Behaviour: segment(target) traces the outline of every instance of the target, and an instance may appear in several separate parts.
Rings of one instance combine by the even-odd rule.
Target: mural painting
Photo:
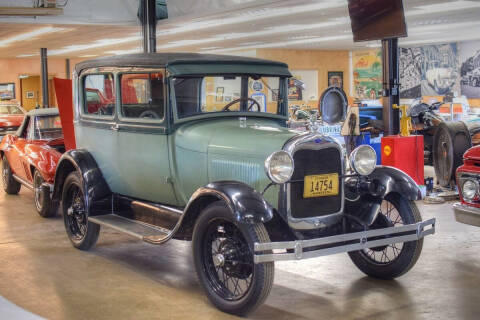
[[[371,50],[367,51],[357,51],[353,52],[353,70],[354,92],[355,98],[362,99],[377,99],[381,97],[382,89],[382,57],[381,50]]]

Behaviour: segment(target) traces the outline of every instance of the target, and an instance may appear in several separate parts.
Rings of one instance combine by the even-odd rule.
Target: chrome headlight
[[[479,186],[478,182],[474,180],[468,179],[463,183],[462,190],[462,195],[465,200],[470,201],[474,200],[477,196],[479,191]]]
[[[369,175],[374,171],[376,165],[377,159],[376,152],[371,146],[367,145],[361,145],[353,150],[350,156],[350,164],[354,171],[359,174],[364,176]]]
[[[294,167],[294,163],[292,158],[288,152],[282,151],[276,151],[269,156],[265,161],[265,171],[270,180],[276,184],[280,184],[285,183],[289,181],[293,173]]]

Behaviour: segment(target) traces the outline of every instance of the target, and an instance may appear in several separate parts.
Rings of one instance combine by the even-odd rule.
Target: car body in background
[[[44,217],[49,217],[55,215],[56,211],[50,204],[50,193],[54,179],[57,164],[61,156],[65,150],[63,138],[63,133],[57,108],[34,109],[27,113],[20,127],[16,133],[6,135],[0,144],[0,151],[2,158],[2,180],[5,192],[8,194],[17,194],[22,185],[35,192],[35,205],[38,213]]]
[[[464,164],[457,169],[456,174],[458,190],[459,190],[460,202],[454,204],[453,207],[456,220],[462,223],[480,227],[480,192],[479,188],[480,176],[480,146],[475,146],[466,151],[464,155]]]
[[[456,75],[453,69],[446,65],[442,64],[438,61],[435,60],[428,63],[428,68],[426,72],[426,79],[429,85],[439,94],[444,94],[450,91],[456,80]]]
[[[26,111],[19,105],[15,103],[7,102],[9,103],[0,103],[0,139],[7,134],[11,134],[15,133],[20,126],[25,116]]]

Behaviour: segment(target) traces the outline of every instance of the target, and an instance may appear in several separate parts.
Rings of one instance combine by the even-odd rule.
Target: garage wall
[[[283,62],[288,64],[290,70],[316,70],[318,73],[318,96],[316,101],[305,101],[309,106],[316,107],[318,100],[323,92],[328,86],[328,71],[339,71],[343,72],[343,88],[348,95],[352,95],[349,92],[350,77],[349,66],[349,51],[332,51],[310,50],[295,50],[273,49],[257,49],[257,57],[260,58],[275,60]]]
[[[15,83],[15,92],[16,100],[20,101],[21,94],[20,81],[19,76],[26,74],[26,75],[39,76],[41,72],[40,56],[36,58],[8,59],[0,59],[0,83],[12,82]],[[48,65],[49,77],[55,77],[66,78],[65,61],[64,59],[59,59],[49,58]],[[71,72],[75,64],[81,61],[81,59],[74,59],[70,60]],[[56,101],[51,101],[51,105],[56,105]]]

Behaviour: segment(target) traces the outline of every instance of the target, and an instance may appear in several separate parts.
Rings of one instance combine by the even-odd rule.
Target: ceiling
[[[157,51],[185,51],[240,54],[262,48],[305,49],[333,50],[379,47],[379,42],[353,43],[346,0],[223,0],[179,0],[167,1],[170,19],[159,21],[157,28]],[[0,17],[0,58],[31,57],[39,55],[39,48],[46,47],[50,57],[77,58],[137,52],[141,50],[140,27],[136,18],[137,0],[68,0],[64,9],[64,14],[60,16],[36,17]],[[405,46],[456,41],[480,40],[480,1],[416,0],[404,0],[409,37],[400,40],[400,44]],[[17,4],[25,0],[0,0],[0,6]]]

